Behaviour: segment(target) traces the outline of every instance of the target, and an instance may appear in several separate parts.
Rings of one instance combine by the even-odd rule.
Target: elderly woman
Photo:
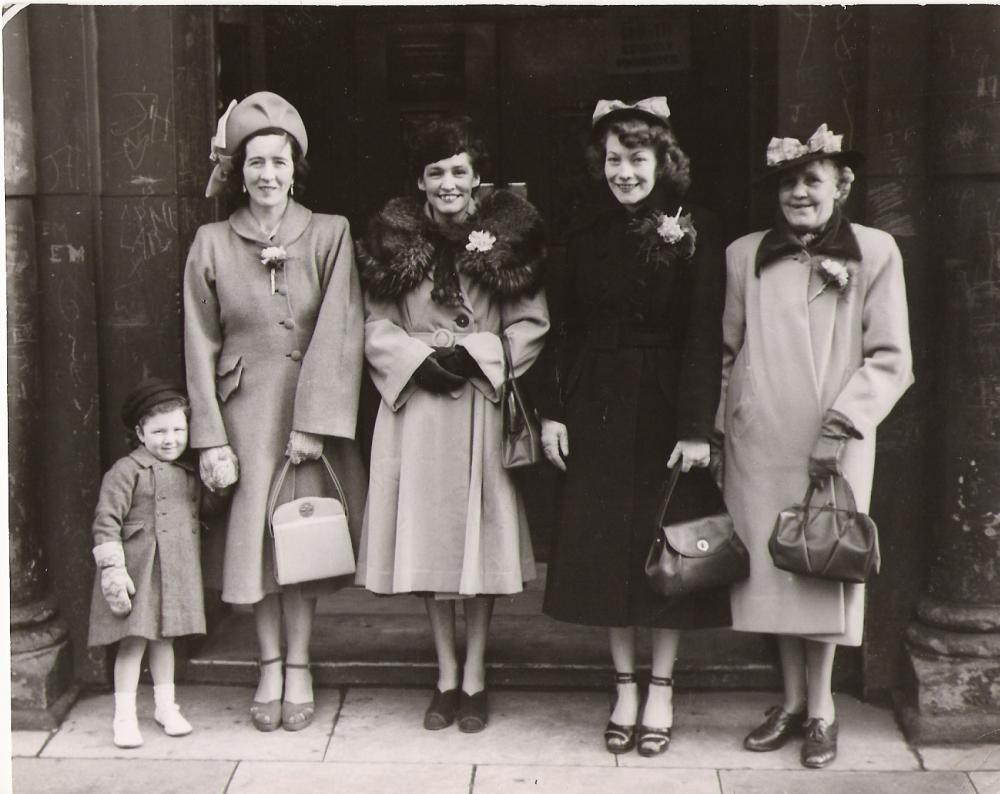
[[[790,138],[771,140],[764,183],[776,189],[780,212],[776,227],[739,238],[727,250],[728,277],[724,318],[723,398],[719,414],[724,435],[724,494],[737,529],[751,553],[751,577],[732,588],[733,624],[737,630],[777,634],[784,684],[784,703],[769,710],[766,721],[745,737],[745,748],[756,751],[777,750],[792,736],[804,736],[800,759],[806,767],[824,767],[836,758],[838,725],[830,686],[836,645],[858,646],[862,640],[864,586],[799,576],[775,568],[766,546],[778,513],[801,500],[811,478],[821,484],[834,474],[846,475],[861,511],[867,511],[872,487],[876,428],[913,380],[902,257],[891,235],[849,221],[840,209],[848,195],[860,153],[842,150],[841,139],[822,126],[806,144]]]
[[[212,535],[216,546],[209,549],[209,581],[220,579],[224,602],[253,605],[260,653],[260,681],[250,709],[253,724],[260,731],[304,729],[312,722],[314,709],[308,649],[317,595],[350,582],[343,578],[281,588],[275,580],[266,504],[274,475],[287,455],[296,467],[295,491],[303,496],[327,491],[318,463],[304,463],[325,453],[348,494],[349,511],[358,533],[364,504],[365,477],[354,439],[363,353],[361,294],[348,222],[340,216],[314,214],[291,197],[303,193],[308,140],[298,110],[275,93],[258,92],[230,106],[212,143],[218,163],[206,192],[211,197],[229,189],[246,202],[226,220],[199,227],[189,254],[184,277],[186,367],[191,406],[191,446],[200,449],[202,477],[210,488],[225,488],[235,482],[225,532]],[[283,622],[288,646],[282,676],[281,631]]]
[[[569,239],[565,271],[552,289],[554,327],[560,331],[541,402],[543,449],[550,462],[565,473],[561,513],[554,537],[543,611],[559,620],[609,628],[611,653],[616,673],[617,699],[604,735],[606,750],[618,754],[634,748],[641,699],[636,677],[636,627],[652,629],[652,676],[638,734],[638,752],[649,757],[666,751],[671,740],[673,671],[681,630],[729,625],[729,596],[725,587],[670,599],[656,594],[645,581],[644,564],[669,466],[700,470],[681,476],[671,504],[670,521],[698,517],[722,506],[717,488],[706,468],[718,397],[721,336],[723,257],[719,225],[710,211],[681,200],[690,183],[689,161],[673,134],[666,98],[655,96],[632,105],[601,100],[593,114],[591,158],[594,171],[606,181],[610,206],[582,224]]]
[[[393,199],[374,217],[358,253],[366,303],[365,344],[370,371],[381,398],[372,445],[370,489],[356,581],[377,594],[413,593],[424,597],[439,665],[437,687],[423,720],[426,730],[445,729],[457,719],[461,732],[480,732],[488,721],[484,659],[494,595],[517,593],[536,572],[523,504],[510,473],[501,466],[500,387],[506,376],[501,336],[509,342],[515,377],[524,373],[538,357],[549,322],[540,276],[544,249],[539,214],[528,202],[503,189],[475,199],[487,152],[464,116],[429,123],[414,136],[411,154],[411,176],[420,194]],[[455,605],[463,601],[467,635],[465,660],[460,670],[456,652]]]

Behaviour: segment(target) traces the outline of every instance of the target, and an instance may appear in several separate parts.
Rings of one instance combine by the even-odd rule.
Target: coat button
[[[290,329],[294,328],[295,324],[294,320],[291,318],[287,318],[282,320],[280,324],[286,329]]]
[[[462,328],[466,328],[469,324],[469,319],[467,315],[462,314],[455,317],[455,323],[458,327]]]
[[[297,362],[301,361],[302,357],[302,352],[298,350],[294,350],[288,355],[293,361]]]
[[[276,294],[283,296],[287,294],[287,290],[285,286],[279,286],[275,289]]]

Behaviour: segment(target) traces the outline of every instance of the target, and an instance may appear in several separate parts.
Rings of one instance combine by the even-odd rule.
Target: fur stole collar
[[[448,279],[435,272],[439,263],[448,262],[449,271],[462,273],[500,298],[512,299],[535,293],[540,289],[545,252],[543,222],[534,206],[507,190],[497,189],[478,203],[477,210],[465,223],[446,228],[434,223],[424,212],[424,200],[413,197],[402,197],[391,200],[371,221],[364,239],[358,243],[358,264],[362,284],[375,298],[395,299],[413,289],[426,277],[433,276],[435,283],[434,301],[449,303],[456,299],[457,278]]]

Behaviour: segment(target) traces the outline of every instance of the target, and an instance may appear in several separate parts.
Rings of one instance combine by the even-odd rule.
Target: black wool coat
[[[642,573],[671,451],[679,439],[710,438],[720,392],[722,310],[724,294],[724,255],[719,222],[709,211],[684,203],[682,215],[689,214],[696,233],[694,252],[689,259],[677,254],[684,246],[647,248],[656,242],[655,221],[661,213],[676,215],[679,202],[655,194],[634,216],[618,205],[601,212],[571,235],[564,268],[548,287],[555,334],[545,357],[545,384],[537,398],[542,416],[566,423],[570,449],[548,574],[543,611],[556,619],[588,625],[613,626],[643,625],[678,629],[730,625],[728,588],[667,600],[649,588]],[[721,501],[706,469],[681,476],[667,519],[677,521],[716,511]],[[635,228],[646,219],[645,232]]]

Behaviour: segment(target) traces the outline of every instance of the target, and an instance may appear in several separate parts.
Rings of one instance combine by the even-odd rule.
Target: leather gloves
[[[442,367],[453,374],[466,379],[483,374],[478,364],[465,347],[457,345],[450,347],[435,347],[432,356]]]
[[[222,490],[235,483],[239,477],[239,462],[237,456],[230,446],[225,445],[201,450],[199,461],[199,468],[201,479],[208,489],[212,491]]]
[[[438,394],[447,393],[462,387],[466,381],[466,378],[453,373],[443,367],[436,359],[432,352],[420,365],[415,371],[412,377],[417,386],[427,391]]]
[[[293,465],[297,465],[306,460],[318,460],[323,453],[323,436],[301,431],[292,430],[285,452]]]
[[[122,618],[131,612],[132,604],[129,596],[134,595],[136,591],[134,584],[126,569],[122,543],[111,541],[100,544],[93,549],[94,559],[101,572],[101,591],[112,613]]]
[[[830,408],[824,415],[819,435],[810,456],[808,474],[813,483],[820,485],[826,478],[843,475],[841,464],[844,448],[848,439],[853,438],[859,439],[863,437],[855,427],[849,418]]]

